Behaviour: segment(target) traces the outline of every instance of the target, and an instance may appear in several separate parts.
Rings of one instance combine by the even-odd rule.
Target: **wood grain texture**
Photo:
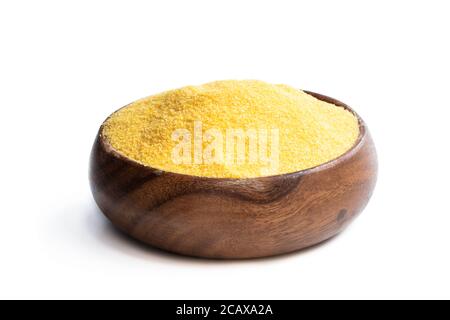
[[[91,153],[90,179],[93,195],[99,207],[115,226],[137,239],[153,246],[176,253],[200,257],[230,259],[263,257],[287,253],[317,244],[341,232],[365,207],[374,189],[377,173],[376,151],[368,130],[363,121],[358,116],[360,123],[360,135],[354,147],[339,158],[314,168],[284,175],[246,179],[229,179],[205,178],[165,172],[141,165],[117,153],[103,138],[100,130]],[[319,94],[308,92],[320,99],[352,110],[341,102]]]

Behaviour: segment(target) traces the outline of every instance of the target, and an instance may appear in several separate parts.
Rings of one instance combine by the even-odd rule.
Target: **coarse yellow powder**
[[[350,149],[355,143],[359,135],[359,126],[357,118],[350,112],[343,108],[322,101],[302,91],[286,85],[272,84],[254,80],[231,80],[214,82],[198,86],[190,86],[165,92],[136,101],[115,113],[105,123],[102,133],[113,148],[121,154],[142,164],[165,171],[206,177],[227,178],[247,178],[295,172],[322,164],[338,157]]]

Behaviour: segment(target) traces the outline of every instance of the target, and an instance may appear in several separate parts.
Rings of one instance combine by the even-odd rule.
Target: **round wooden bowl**
[[[353,148],[338,158],[316,167],[298,172],[266,177],[242,179],[208,178],[165,172],[142,165],[121,155],[113,149],[103,137],[101,127],[92,150],[90,168],[90,182],[94,197],[101,211],[120,229],[131,236],[152,246],[180,254],[200,257],[230,259],[265,257],[291,252],[317,244],[341,232],[365,207],[374,189],[377,173],[377,162],[375,148],[367,128],[362,119],[355,114],[359,118],[360,134]],[[354,113],[347,105],[339,101],[316,93],[307,92],[317,98],[346,108]]]

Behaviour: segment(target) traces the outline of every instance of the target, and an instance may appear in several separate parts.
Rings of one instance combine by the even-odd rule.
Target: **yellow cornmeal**
[[[288,173],[314,167],[339,157],[353,146],[359,134],[358,119],[350,112],[341,107],[321,101],[302,91],[286,85],[277,85],[254,80],[237,81],[230,80],[213,82],[199,86],[189,86],[155,95],[136,101],[112,115],[106,122],[102,133],[113,148],[123,155],[140,163],[160,170],[198,176],[224,178],[245,178]],[[227,140],[227,133],[230,129],[248,133],[243,161],[228,159],[225,153],[237,150],[238,140]],[[250,161],[250,131],[260,135],[256,137],[258,155],[267,155]],[[210,148],[213,141],[222,144],[221,148]],[[220,136],[205,136],[210,129]],[[206,161],[206,155],[215,155],[215,160]],[[191,133],[182,137],[175,132]],[[260,146],[267,141],[266,150]],[[177,160],[173,157],[178,155],[184,160]],[[269,157],[274,165],[265,162]],[[227,147],[228,141],[237,143]],[[180,148],[181,141],[185,148]],[[209,150],[209,154],[203,153]]]

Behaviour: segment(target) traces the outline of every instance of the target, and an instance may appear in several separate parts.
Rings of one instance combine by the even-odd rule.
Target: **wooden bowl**
[[[353,148],[338,158],[322,165],[298,172],[267,177],[243,179],[208,178],[165,172],[141,165],[121,155],[113,149],[103,137],[101,127],[92,150],[90,168],[90,183],[95,200],[101,210],[115,226],[131,236],[152,246],[180,254],[200,257],[228,259],[266,257],[291,252],[317,244],[341,232],[365,207],[374,189],[377,173],[377,164],[375,148],[366,125],[355,113],[359,120],[360,134]],[[319,94],[307,92],[319,99],[344,107],[354,113],[346,104]]]

